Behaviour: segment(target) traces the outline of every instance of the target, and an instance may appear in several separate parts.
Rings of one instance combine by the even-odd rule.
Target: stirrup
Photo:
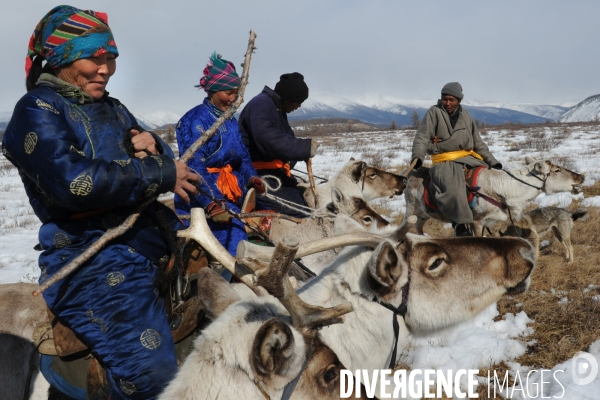
[[[241,210],[242,213],[249,213],[255,210],[256,206],[256,192],[254,188],[250,188],[247,193],[242,205]]]

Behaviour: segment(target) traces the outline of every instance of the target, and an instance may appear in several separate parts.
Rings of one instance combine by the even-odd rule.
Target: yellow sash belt
[[[439,154],[431,155],[432,163],[435,164],[442,162],[451,161],[464,157],[468,156],[472,156],[478,159],[483,161],[483,157],[481,156],[473,150],[459,150],[455,151],[446,152]]]

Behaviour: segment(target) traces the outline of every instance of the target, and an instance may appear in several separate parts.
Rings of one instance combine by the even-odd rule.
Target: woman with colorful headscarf
[[[184,202],[189,199],[186,191],[197,193],[195,185],[199,180],[184,163],[175,160],[170,147],[156,135],[142,130],[126,107],[106,92],[106,86],[115,71],[118,51],[105,14],[66,6],[58,6],[50,11],[38,24],[30,40],[26,64],[26,93],[18,102],[4,136],[3,153],[18,169],[31,205],[42,224],[39,234],[40,245],[43,251],[39,257],[40,283],[46,281],[83,252],[109,229],[118,226],[147,199],[162,193],[176,192]],[[49,308],[62,324],[70,328],[106,370],[111,400],[124,399],[154,399],[177,371],[173,340],[157,281],[159,267],[168,262],[172,249],[172,232],[182,226],[173,212],[156,201],[143,210],[136,223],[123,235],[112,241],[71,274],[51,286],[43,295]],[[85,388],[73,386],[55,374],[58,357],[43,356],[40,368],[48,381],[60,391],[75,398],[87,398]]]
[[[251,186],[260,194],[264,193],[264,185],[252,165],[248,151],[242,142],[236,119],[233,116],[224,122],[212,138],[202,145],[188,162],[189,167],[201,176],[200,195],[191,197],[189,204],[175,194],[175,206],[178,214],[189,215],[191,207],[203,207],[209,219],[208,223],[214,235],[232,255],[236,254],[237,243],[241,240],[248,240],[244,225],[230,214],[227,210],[239,213],[245,195]],[[232,62],[222,59],[220,55],[213,53],[198,86],[208,94],[202,103],[189,111],[181,118],[176,127],[177,139],[180,154],[184,153],[231,105],[235,99],[240,83],[240,79]]]

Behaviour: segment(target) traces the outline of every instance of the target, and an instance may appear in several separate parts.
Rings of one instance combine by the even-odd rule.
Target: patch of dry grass
[[[582,188],[582,192],[583,192],[586,198],[589,197],[600,196],[600,182],[597,182],[593,185],[589,186],[585,186]]]

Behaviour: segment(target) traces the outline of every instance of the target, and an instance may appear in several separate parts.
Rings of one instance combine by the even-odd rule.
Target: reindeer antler
[[[270,294],[279,299],[290,314],[293,326],[302,331],[313,330],[321,327],[337,323],[343,322],[341,316],[352,311],[352,305],[347,302],[337,305],[331,308],[325,308],[308,304],[303,301],[294,290],[287,276],[288,271],[295,257],[299,244],[298,238],[292,237],[286,237],[281,242],[276,245],[274,252],[268,267],[254,271],[257,278],[257,284],[265,288]]]
[[[332,236],[304,243],[299,246],[296,257],[301,258],[313,254],[341,247],[357,245],[375,248],[380,242],[386,238],[385,236],[364,232],[357,232]],[[257,261],[265,263],[271,259],[274,253],[274,248],[256,245],[245,241],[238,243],[236,259],[238,263],[243,265],[252,269],[252,265]]]
[[[389,236],[385,236],[366,232],[359,232],[336,235],[304,243],[298,247],[296,258],[301,258],[313,254],[341,247],[357,245],[362,246],[368,246],[374,248],[384,239],[390,239],[397,242],[402,241],[406,235],[414,226],[417,221],[417,216],[411,215],[407,219],[404,225],[401,226]],[[274,253],[273,248],[257,245],[246,241],[242,241],[238,244],[236,259],[237,263],[254,270],[253,265],[257,263],[267,263],[273,257]]]
[[[187,229],[178,231],[177,236],[195,240],[203,247],[205,251],[213,257],[224,267],[254,291],[258,295],[263,295],[265,292],[256,286],[256,279],[251,271],[246,270],[240,265],[236,264],[236,260],[221,244],[215,237],[207,223],[204,210],[200,208],[195,207],[191,208],[190,219],[190,225]]]
[[[211,232],[206,221],[204,210],[200,208],[191,208],[190,227],[185,230],[178,231],[178,236],[194,239],[211,255],[228,270],[251,289],[259,296],[268,293],[279,299],[290,314],[292,322],[297,329],[305,331],[314,329],[343,321],[341,316],[353,310],[350,303],[344,303],[329,309],[311,305],[304,302],[296,293],[287,277],[287,273],[298,249],[298,239],[290,237],[286,238],[276,246],[269,263],[258,261],[246,264],[255,272],[250,272],[241,265],[237,263],[233,256],[221,245]]]

